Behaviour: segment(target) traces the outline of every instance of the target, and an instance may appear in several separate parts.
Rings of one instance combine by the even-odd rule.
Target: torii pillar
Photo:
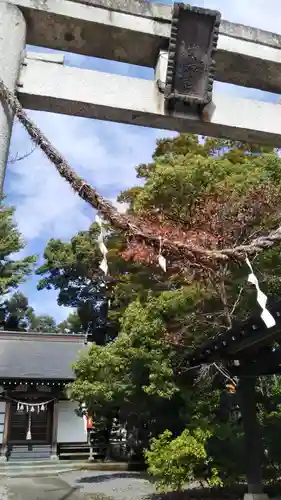
[[[24,17],[22,13],[17,6],[10,4],[6,1],[0,0],[0,77],[10,91],[15,91],[20,70],[24,55],[26,36],[26,25]],[[14,116],[10,109],[0,100],[0,195],[2,194],[8,156]]]
[[[240,396],[240,406],[244,430],[244,453],[246,469],[246,473],[248,488],[248,493],[245,493],[244,500],[269,500],[268,494],[264,494],[262,480],[262,458],[263,452],[262,448],[261,431],[257,416],[256,381],[256,377],[241,377],[239,381],[238,391]]]

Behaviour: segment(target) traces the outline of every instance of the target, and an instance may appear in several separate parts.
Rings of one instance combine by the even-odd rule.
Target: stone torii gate
[[[281,36],[260,30],[224,21],[219,24],[219,14],[209,11],[176,7],[178,14],[170,7],[128,0],[0,0],[0,77],[11,91],[16,91],[23,106],[29,109],[53,112],[158,128],[281,146],[281,106],[277,104],[231,97],[212,90],[213,68],[213,57],[216,65],[215,79],[219,81],[281,94]],[[64,66],[63,55],[25,53],[25,43],[148,67],[154,69],[154,78],[147,80]],[[3,185],[13,120],[13,114],[0,100],[0,191]],[[246,496],[247,500],[263,500],[267,497],[255,488]],[[188,23],[194,22],[195,16],[201,29],[185,29]]]
[[[213,91],[212,106],[199,115],[186,108],[181,113],[174,109],[167,110],[166,98],[159,82],[166,83],[169,44],[171,40],[172,7],[130,0],[0,0],[0,71],[1,77],[10,90],[16,90],[22,104],[26,108],[159,128],[269,144],[281,146],[281,107],[276,104],[237,98]],[[215,54],[216,70],[215,76],[216,80],[277,93],[281,93],[281,36],[249,27],[222,21],[216,37],[217,49]],[[64,66],[62,56],[53,54],[24,53],[25,43],[154,68],[155,79],[148,80]],[[0,104],[0,188],[3,184],[12,124],[12,115]]]

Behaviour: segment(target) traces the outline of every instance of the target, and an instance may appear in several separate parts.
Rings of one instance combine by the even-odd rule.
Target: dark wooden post
[[[58,459],[57,450],[57,439],[58,419],[58,403],[56,400],[53,405],[53,410],[52,429],[52,443],[51,458],[54,459]]]
[[[6,402],[5,409],[5,415],[3,427],[3,436],[1,449],[0,460],[7,460],[8,442],[9,425],[10,415],[11,404],[10,402]]]
[[[246,473],[248,488],[248,494],[263,494],[262,476],[262,472],[261,468],[262,464],[262,458],[263,452],[262,447],[261,432],[257,416],[257,412],[256,403],[257,405],[255,385],[256,386],[256,377],[241,377],[239,381],[239,386],[240,406],[244,430],[244,437],[245,449],[244,453],[245,461]]]

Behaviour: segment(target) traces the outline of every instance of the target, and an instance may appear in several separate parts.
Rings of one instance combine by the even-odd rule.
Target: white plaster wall
[[[78,416],[75,412],[77,405],[75,402],[67,401],[58,401],[58,419],[57,442],[60,443],[82,443],[87,442],[87,431],[85,427],[83,418]]]
[[[4,424],[5,416],[6,406],[6,402],[2,401],[0,401],[0,443],[4,442],[3,441]]]

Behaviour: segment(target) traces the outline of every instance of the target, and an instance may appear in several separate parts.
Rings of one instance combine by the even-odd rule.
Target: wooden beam
[[[171,8],[163,5],[149,5],[127,0],[101,0],[97,1],[85,0],[84,3],[66,0],[45,0],[39,3],[32,0],[9,0],[20,7],[27,21],[27,44],[40,46],[149,67],[155,67],[160,50],[167,50],[170,34]],[[281,91],[281,36],[258,29],[223,21],[221,25],[216,62],[216,80],[278,93]]]
[[[221,137],[280,146],[281,142],[281,105],[246,99],[241,99],[214,92],[214,107],[211,116],[206,115],[204,120],[198,118],[193,115],[166,114],[163,95],[159,92],[154,81],[146,80],[63,66],[49,62],[30,60],[23,69],[20,76],[18,92],[20,100],[25,108],[99,119],[163,129],[200,134],[216,137]]]

